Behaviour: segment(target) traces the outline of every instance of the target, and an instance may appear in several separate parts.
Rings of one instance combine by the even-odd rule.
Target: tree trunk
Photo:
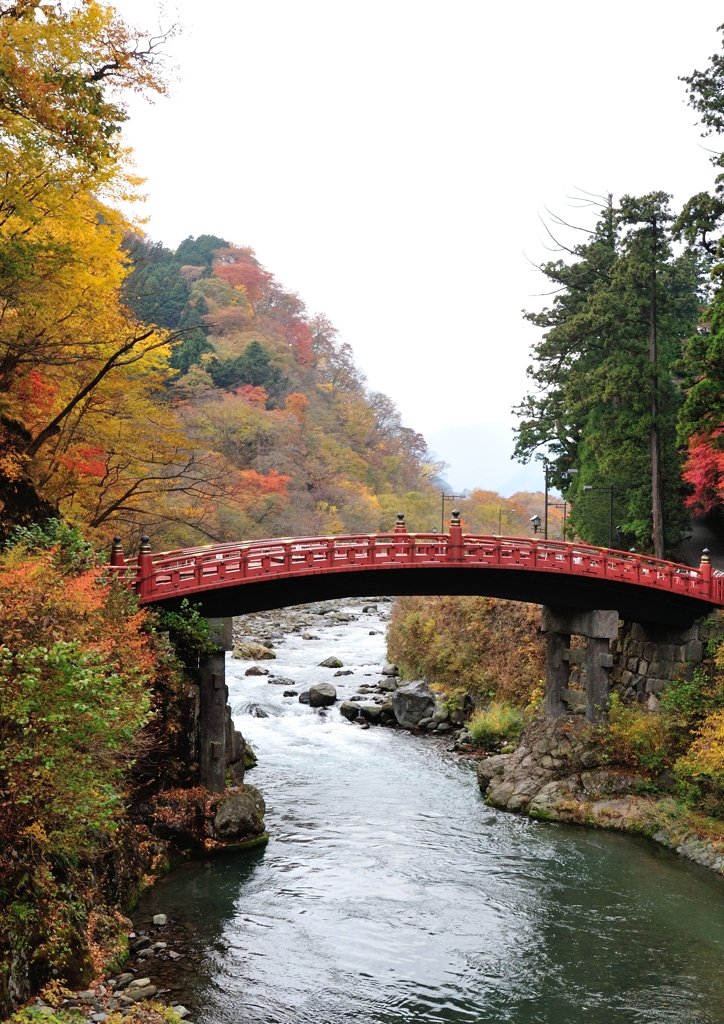
[[[652,220],[653,236],[653,262],[649,325],[649,358],[651,365],[651,415],[650,444],[652,495],[652,533],[655,557],[664,559],[664,531],[662,501],[661,462],[659,423],[659,405],[657,351],[656,252],[656,219]]]

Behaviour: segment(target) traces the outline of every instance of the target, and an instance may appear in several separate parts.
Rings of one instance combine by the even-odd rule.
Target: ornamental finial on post
[[[396,519],[395,532],[406,532],[405,514],[401,512],[397,514]]]
[[[141,543],[137,563],[137,574],[134,586],[139,597],[143,597],[150,583],[150,578],[153,571],[153,559],[149,536],[144,534],[141,538]]]
[[[460,528],[461,526],[460,516],[461,514],[459,510],[453,509],[451,516],[451,527],[455,527]]]
[[[111,549],[110,564],[112,567],[125,568],[126,563],[122,543],[122,538],[119,536],[114,536]]]

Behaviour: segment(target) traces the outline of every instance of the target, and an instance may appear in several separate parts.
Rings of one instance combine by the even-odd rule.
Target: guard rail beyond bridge
[[[145,536],[137,559],[125,560],[119,537],[115,539],[110,563],[139,596],[141,604],[177,608],[186,597],[208,617],[225,617],[316,601],[381,593],[388,595],[483,595],[578,610],[616,609],[622,619],[685,628],[716,606],[724,606],[724,576],[714,573],[706,550],[697,568],[625,552],[568,542],[463,534],[458,514],[453,513],[449,534],[407,533],[402,513],[393,533],[309,538],[282,538],[205,546],[154,554]]]

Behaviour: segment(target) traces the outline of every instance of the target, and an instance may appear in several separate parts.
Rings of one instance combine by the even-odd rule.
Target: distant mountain
[[[489,422],[480,424],[452,426],[425,435],[429,448],[449,465],[442,475],[455,492],[479,488],[496,491],[505,496],[521,491],[537,491],[543,489],[543,474],[539,464],[535,463],[524,466],[512,459],[514,444],[511,422]]]

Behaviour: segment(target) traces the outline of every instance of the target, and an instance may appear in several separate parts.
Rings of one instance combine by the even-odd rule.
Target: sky
[[[474,0],[263,0],[179,0],[175,7],[185,31],[166,47],[176,67],[168,99],[132,101],[126,134],[145,184],[147,233],[173,248],[186,236],[211,233],[250,247],[285,287],[300,294],[311,313],[325,313],[351,345],[371,387],[393,396],[406,423],[443,447],[455,487],[491,486],[513,420],[510,409],[526,394],[529,350],[539,333],[521,318],[521,310],[541,308],[546,283],[534,266],[550,257],[546,210],[589,224],[593,211],[572,209],[567,198],[582,189],[593,193],[638,194],[661,189],[672,193],[675,206],[712,184],[713,170],[679,77],[704,66],[719,46],[724,9],[713,0],[684,4],[663,0],[610,0],[605,5],[569,0],[518,0],[517,4]],[[148,0],[117,0],[116,7],[130,21],[152,27],[156,19]],[[459,428],[484,425],[471,442]]]

